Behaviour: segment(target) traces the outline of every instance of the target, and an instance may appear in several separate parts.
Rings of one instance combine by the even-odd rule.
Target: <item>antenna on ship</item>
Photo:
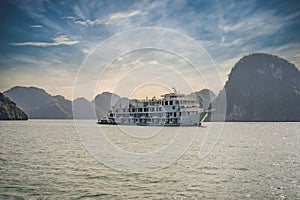
[[[175,94],[177,94],[177,91],[175,87],[172,88]]]

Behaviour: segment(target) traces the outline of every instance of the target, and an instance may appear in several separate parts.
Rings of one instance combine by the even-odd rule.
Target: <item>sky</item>
[[[231,69],[237,61],[245,55],[259,52],[277,55],[293,63],[300,68],[300,5],[299,1],[285,0],[256,1],[252,0],[241,1],[193,0],[163,0],[159,1],[147,0],[75,0],[65,1],[43,0],[1,0],[0,5],[1,26],[0,43],[0,91],[4,91],[14,86],[33,86],[45,89],[49,93],[53,95],[62,95],[69,99],[85,95],[83,92],[73,97],[74,86],[82,65],[86,62],[92,65],[100,60],[89,60],[99,47],[109,39],[109,48],[122,49],[122,43],[113,42],[111,38],[130,30],[140,30],[146,27],[155,27],[176,32],[180,35],[185,35],[199,44],[202,48],[201,55],[207,54],[206,59],[212,59],[218,74],[211,74],[212,79],[216,77],[221,80],[222,85],[208,85],[217,93],[223,86]],[[111,65],[102,76],[96,73],[97,85],[91,87],[95,95],[104,91],[118,92],[121,96],[133,96],[137,94],[148,96],[155,95],[163,91],[168,91],[172,86],[181,88],[180,84],[186,81],[192,90],[199,90],[208,86],[203,79],[199,81],[192,71],[188,71],[189,65],[181,56],[172,57],[172,52],[166,51],[159,53],[158,49],[151,51],[145,51],[133,52],[122,55],[116,55]],[[159,41],[161,35],[152,34],[153,37],[137,37],[135,33],[129,39],[123,36],[129,41],[140,39],[141,43],[148,41]],[[178,39],[169,43],[171,49],[178,47],[179,43],[185,41]],[[135,67],[129,69],[123,74],[119,70],[130,64]],[[172,78],[185,81],[171,81],[163,83],[163,80]],[[182,92],[190,92],[188,88],[181,87]],[[85,94],[88,99],[93,98],[93,94]],[[172,39],[165,33],[164,40]],[[194,49],[185,49],[190,51],[195,55]],[[148,94],[142,92],[146,87]],[[186,78],[181,77],[185,72]],[[169,71],[170,67],[176,69]],[[153,82],[152,92],[150,86]],[[85,81],[90,81],[88,76]],[[173,65],[179,64],[177,68]]]

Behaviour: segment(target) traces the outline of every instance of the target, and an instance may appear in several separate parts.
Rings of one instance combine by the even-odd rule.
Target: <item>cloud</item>
[[[84,54],[88,54],[90,51],[91,50],[87,48],[83,48],[82,50],[81,48],[81,52]]]
[[[290,61],[294,64],[296,65],[296,66],[300,71],[300,53],[295,53],[297,54],[293,55]]]
[[[31,25],[28,27],[35,28],[42,28],[44,26],[40,25]]]
[[[103,23],[102,22],[101,20],[97,19],[95,20],[77,20],[73,23],[79,24],[85,26],[93,26],[99,24]]]
[[[117,22],[119,20],[128,18],[139,15],[143,15],[147,13],[144,13],[139,10],[131,10],[133,11],[124,12],[120,12],[114,13],[110,15],[106,18],[102,20],[98,19],[92,20],[89,19],[85,20],[75,20],[74,23],[79,24],[83,26],[89,26],[89,27],[100,24],[104,24],[108,25],[109,24],[113,24]],[[74,19],[72,18],[66,18],[69,19]]]
[[[128,18],[139,15],[145,15],[146,13],[145,11],[144,13],[139,10],[131,10],[133,11],[123,12],[119,12],[109,15],[109,17],[105,20],[105,24],[113,24],[120,20]]]
[[[76,17],[71,16],[67,16],[65,17],[61,17],[61,19],[74,19]]]
[[[53,42],[31,42],[15,43],[11,43],[11,45],[16,46],[35,46],[46,47],[51,46],[68,45],[74,45],[80,42],[75,40],[70,40],[66,35],[62,35],[53,39]]]
[[[111,20],[115,20],[119,19],[128,18],[136,15],[140,15],[141,13],[141,11],[139,10],[131,10],[133,11],[125,12],[121,12],[115,13],[109,16],[110,21]]]
[[[275,15],[276,14],[272,11],[270,12],[258,13],[251,15],[246,16],[242,18],[237,21],[230,19],[224,26],[220,26],[221,30],[224,34],[232,33],[236,35],[245,37],[249,38],[253,38],[259,36],[270,35],[274,33],[280,29],[280,28],[285,25],[282,23],[282,19]]]
[[[300,53],[298,53],[294,55],[293,58],[300,59]]]
[[[84,26],[92,26],[103,23],[101,20],[97,19],[93,20],[89,19],[78,19],[77,17],[71,16],[67,16],[65,17],[61,17],[61,19],[65,19],[73,21],[76,25],[77,24]],[[77,6],[76,9],[78,13],[80,10]],[[81,16],[83,16],[82,13]],[[85,18],[84,16],[83,18]]]

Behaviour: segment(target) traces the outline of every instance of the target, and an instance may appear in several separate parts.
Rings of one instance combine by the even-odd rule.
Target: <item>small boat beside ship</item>
[[[101,124],[112,125],[116,125],[118,124],[114,121],[113,117],[112,119],[98,119],[97,124]]]
[[[105,119],[99,119],[97,124],[122,125],[128,125],[151,126],[200,126],[207,116],[209,111],[200,106],[196,99],[188,95],[177,93],[175,89],[174,92],[162,95],[161,98],[158,99],[154,97],[152,99],[136,100],[130,100],[127,105],[123,105],[113,106]]]

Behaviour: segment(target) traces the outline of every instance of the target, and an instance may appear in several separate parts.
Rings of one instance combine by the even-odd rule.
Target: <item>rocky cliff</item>
[[[16,103],[15,103],[1,93],[0,94],[0,120],[27,120],[28,118],[28,117],[25,112],[21,110],[21,109],[17,107]]]
[[[300,71],[291,63],[286,60],[276,56],[268,54],[257,53],[246,56],[241,59],[234,66],[224,87],[224,88],[214,102],[216,105],[220,104],[220,96],[226,92],[226,111],[226,121],[300,121]]]

